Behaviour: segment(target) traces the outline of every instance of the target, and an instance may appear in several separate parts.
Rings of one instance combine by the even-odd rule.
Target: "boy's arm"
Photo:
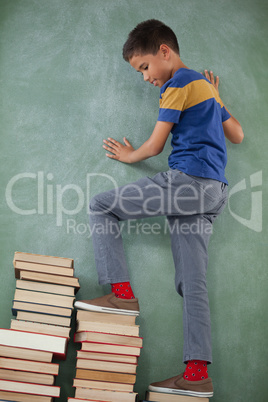
[[[244,138],[244,134],[242,128],[240,124],[231,114],[226,107],[226,109],[231,116],[230,118],[222,123],[223,128],[225,136],[229,141],[235,144],[240,144]]]
[[[129,163],[134,163],[151,157],[157,155],[162,152],[163,149],[174,123],[169,122],[157,121],[153,132],[147,141],[136,150],[132,147],[128,140],[124,136],[124,144],[121,143],[111,138],[103,141],[104,143],[103,148],[110,152],[105,155],[110,158],[118,160],[122,162]]]
[[[225,136],[228,140],[235,144],[237,144],[241,143],[244,137],[244,134],[241,126],[239,122],[234,118],[230,112],[226,109],[231,116],[230,118],[222,123],[223,128]],[[209,74],[207,70],[205,70],[205,77],[211,82],[218,92],[219,92],[218,85],[219,87],[219,77],[217,76],[215,81],[214,76],[212,71],[211,70]]]

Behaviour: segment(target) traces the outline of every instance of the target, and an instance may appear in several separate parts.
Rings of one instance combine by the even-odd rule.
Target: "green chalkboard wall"
[[[212,319],[214,362],[209,369],[215,388],[214,402],[264,402],[268,400],[268,362],[267,221],[267,128],[268,124],[267,45],[267,0],[168,0],[0,0],[0,76],[1,206],[1,257],[0,280],[1,300],[0,327],[8,328],[12,317],[11,308],[15,287],[12,259],[15,250],[75,258],[75,274],[80,278],[81,289],[77,295],[79,299],[97,297],[109,291],[98,285],[88,224],[87,209],[88,199],[96,193],[166,169],[169,143],[158,157],[133,165],[124,165],[106,158],[102,145],[102,139],[111,136],[120,140],[125,136],[137,147],[150,135],[157,117],[159,89],[149,85],[121,58],[122,46],[129,32],[137,23],[150,18],[161,19],[176,32],[180,44],[182,61],[195,70],[211,69],[220,76],[220,93],[224,102],[242,124],[246,140],[240,145],[227,144],[229,161],[226,173],[230,192],[229,205],[215,224],[210,249],[208,280]],[[133,288],[140,301],[142,313],[138,321],[145,342],[139,362],[136,389],[142,398],[149,383],[175,375],[185,369],[182,360],[182,303],[174,288],[174,271],[169,239],[165,231],[165,219],[150,220],[160,229],[153,235],[147,235],[136,223],[124,228],[123,233]],[[71,341],[67,359],[61,366],[57,384],[62,387],[61,402],[73,395],[72,380],[74,376],[76,346]]]

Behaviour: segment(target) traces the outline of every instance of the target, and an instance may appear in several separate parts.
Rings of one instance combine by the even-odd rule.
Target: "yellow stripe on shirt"
[[[159,104],[160,108],[177,110],[181,111],[184,110],[185,97],[186,93],[185,91],[185,87],[181,88],[172,87],[168,87],[162,95],[162,99],[160,99]]]
[[[200,80],[193,81],[182,88],[168,87],[162,96],[162,99],[160,99],[160,108],[170,109],[183,111],[200,103],[213,98],[223,107],[223,103],[220,98],[219,94],[212,84],[210,84],[205,80],[202,79]]]

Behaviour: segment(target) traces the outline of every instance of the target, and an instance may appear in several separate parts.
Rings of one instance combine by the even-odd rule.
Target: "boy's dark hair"
[[[123,57],[125,61],[129,62],[131,58],[135,55],[139,55],[150,54],[156,55],[162,43],[169,46],[173,51],[179,54],[179,45],[176,36],[171,28],[170,28],[160,21],[153,19],[151,19],[140,23],[129,33],[128,38],[123,47]]]

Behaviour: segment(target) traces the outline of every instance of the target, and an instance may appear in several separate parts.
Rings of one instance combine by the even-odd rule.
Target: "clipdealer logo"
[[[76,184],[68,184],[64,186],[53,183],[54,177],[52,173],[45,174],[44,172],[40,171],[36,173],[25,172],[17,174],[10,179],[6,186],[5,195],[6,202],[10,210],[17,214],[26,216],[35,215],[56,215],[56,226],[62,226],[64,216],[74,216],[80,213],[85,207],[87,208],[92,197],[92,187],[99,186],[100,180],[108,180],[109,185],[117,189],[118,185],[115,179],[110,175],[103,173],[87,173],[85,183],[86,191]],[[245,178],[232,187],[229,191],[228,209],[231,215],[237,222],[251,230],[258,232],[262,232],[262,170],[252,174],[249,177],[250,186],[247,186],[247,181]],[[231,199],[235,196],[244,197],[250,197],[250,218],[248,219],[238,214],[231,209]],[[75,200],[75,205],[70,209],[65,201],[71,198]],[[29,204],[28,208],[22,205],[21,199],[26,199]],[[24,194],[15,195],[17,185]],[[34,188],[34,194],[29,194],[29,185]],[[71,223],[74,228],[75,220],[72,218]],[[35,205],[32,205],[34,198],[36,201]]]
[[[51,183],[54,178],[52,173],[45,174],[41,170],[37,173],[20,173],[12,177],[9,181],[6,187],[5,196],[6,202],[9,208],[15,213],[21,215],[56,215],[56,226],[63,226],[63,215],[74,216],[81,212],[85,205],[88,205],[91,198],[91,182],[93,178],[104,179],[109,180],[114,187],[117,188],[117,182],[110,176],[103,173],[90,173],[86,175],[86,192],[79,186],[75,184],[68,184],[64,186]],[[20,184],[21,181],[26,179],[29,180],[28,185],[35,185],[35,194],[28,194],[29,204],[30,204],[28,209],[20,205],[20,197],[14,197],[15,187]],[[72,208],[68,208],[64,199],[71,197],[76,199],[76,205]],[[33,198],[37,199],[36,206],[31,205]],[[26,183],[24,188],[25,194],[28,191]]]
[[[246,227],[256,232],[262,232],[262,192],[261,188],[262,184],[262,171],[259,171],[250,175],[250,193],[251,201],[250,218],[248,219],[239,215],[231,210],[230,203],[231,198],[238,193],[244,192],[248,189],[245,178],[232,187],[229,191],[229,195],[228,206],[230,214],[241,224]]]

